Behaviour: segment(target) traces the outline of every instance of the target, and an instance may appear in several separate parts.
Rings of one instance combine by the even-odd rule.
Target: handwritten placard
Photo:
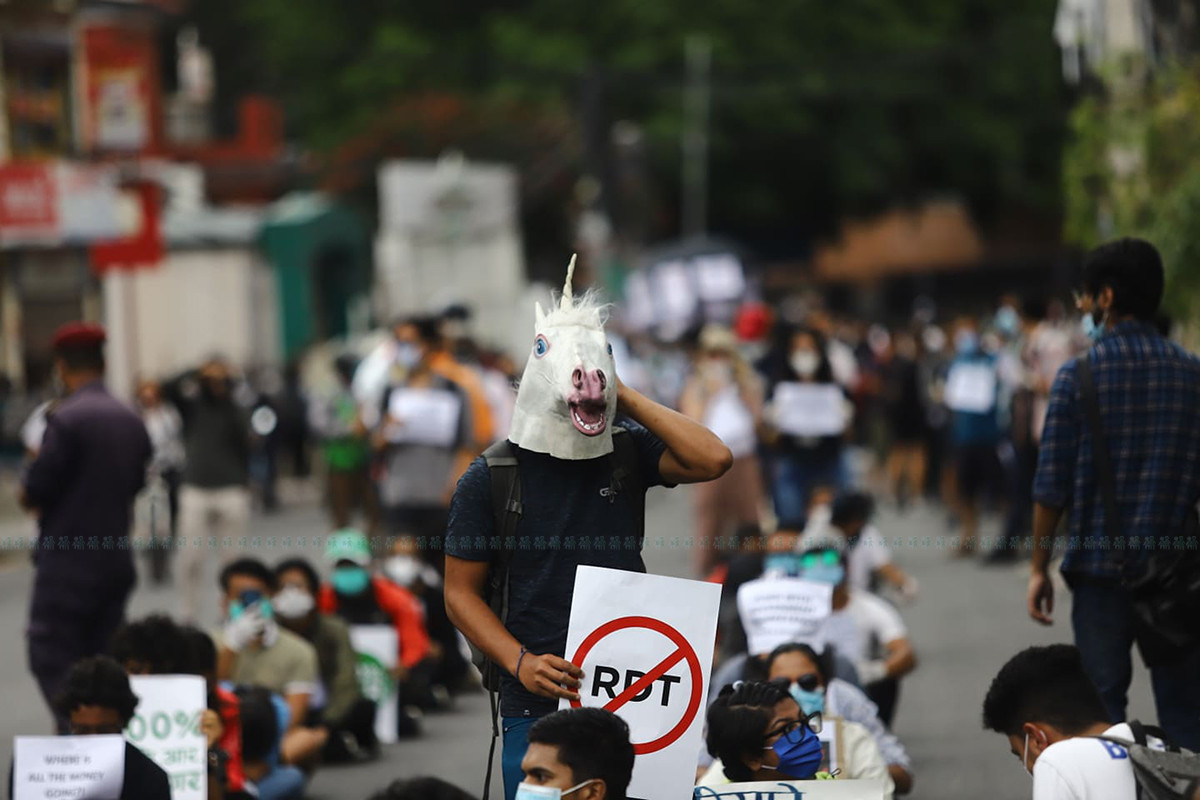
[[[442,389],[404,388],[393,391],[390,396],[388,411],[391,421],[387,426],[386,437],[391,443],[421,444],[442,447],[452,447],[458,437],[462,405],[459,395],[451,391]]]
[[[356,673],[361,691],[365,697],[376,703],[375,729],[378,740],[383,743],[394,743],[398,737],[397,685],[392,674],[398,659],[398,642],[395,628],[385,625],[350,625],[351,644],[356,654]]]
[[[827,584],[797,578],[772,576],[749,581],[739,588],[737,596],[738,611],[747,637],[748,651],[752,654],[768,654],[777,646],[791,642],[805,642],[821,650],[823,643],[821,636],[822,628],[832,609],[832,587]]]
[[[121,735],[100,735],[47,737],[14,737],[13,800],[47,800],[67,798],[74,800],[117,800],[123,788],[125,755],[125,742]]]
[[[945,400],[947,407],[956,412],[983,414],[992,410],[996,404],[997,382],[996,370],[991,366],[983,363],[960,363],[953,366],[948,375],[945,393]]]
[[[136,711],[125,732],[126,738],[166,771],[170,783],[172,800],[207,800],[207,740],[201,728],[203,712],[207,708],[205,679],[190,675],[164,675],[159,676],[130,676],[130,686],[139,699]]]
[[[704,798],[723,798],[727,800],[882,800],[884,793],[884,782],[876,780],[835,780],[826,780],[734,783],[718,786],[698,786],[693,789],[693,800]]]
[[[774,421],[777,428],[785,434],[801,437],[837,436],[843,433],[848,422],[847,405],[843,391],[836,384],[810,384],[785,381],[776,387],[772,403]]]

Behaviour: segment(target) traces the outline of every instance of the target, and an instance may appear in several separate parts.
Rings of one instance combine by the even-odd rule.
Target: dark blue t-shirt
[[[644,572],[637,518],[648,487],[665,484],[657,468],[665,446],[656,436],[626,418],[619,423],[633,439],[638,455],[638,474],[623,482],[622,492],[612,495],[612,462],[610,457],[580,461],[562,460],[516,447],[523,511],[516,533],[517,542],[509,567],[509,603],[506,627],[531,653],[564,656],[576,567],[586,565]],[[471,561],[489,561],[497,543],[491,477],[483,457],[477,458],[460,479],[451,504],[445,549],[446,554]],[[501,714],[506,717],[541,716],[555,711],[558,701],[533,695],[506,671],[501,678]]]

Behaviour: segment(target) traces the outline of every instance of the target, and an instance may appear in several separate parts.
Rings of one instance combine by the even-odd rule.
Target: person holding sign
[[[515,798],[528,731],[536,720],[556,710],[560,698],[577,699],[581,669],[564,658],[577,566],[589,565],[645,572],[641,555],[645,492],[650,486],[709,481],[728,471],[733,459],[729,449],[710,430],[624,386],[617,377],[600,305],[589,297],[576,301],[571,290],[572,261],[559,307],[546,314],[538,305],[536,331],[521,384],[508,440],[474,461],[459,483],[453,499],[446,542],[446,607],[451,620],[494,666],[484,665],[486,675],[499,677],[499,711],[504,727],[503,765],[507,800]],[[509,487],[499,499],[492,494],[501,464],[508,469]],[[618,412],[632,420],[617,425]]]
[[[55,700],[56,711],[69,721],[70,736],[120,735],[132,720],[139,700],[132,690],[127,676],[120,664],[107,656],[96,656],[81,660],[71,668],[64,679],[62,692]],[[132,743],[125,742],[124,772],[118,800],[171,800],[170,784],[166,772]],[[13,796],[15,769],[10,771],[9,794]]]
[[[846,482],[842,465],[844,435],[852,418],[852,408],[843,390],[835,381],[823,340],[816,332],[808,329],[794,329],[786,333],[787,361],[778,367],[771,383],[766,418],[770,431],[767,439],[773,454],[772,494],[777,518],[794,524],[805,518],[812,492],[816,487],[825,486],[840,490]]]

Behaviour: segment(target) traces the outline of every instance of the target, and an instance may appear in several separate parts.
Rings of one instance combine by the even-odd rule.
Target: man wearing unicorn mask
[[[648,488],[712,480],[723,474],[733,462],[729,449],[710,430],[624,386],[615,374],[612,352],[604,330],[604,309],[591,295],[576,299],[572,293],[573,258],[559,307],[547,313],[536,307],[536,332],[520,385],[508,441],[498,446],[515,460],[519,495],[515,517],[498,512],[492,484],[500,473],[482,457],[474,461],[458,484],[451,506],[446,543],[445,593],[448,615],[461,632],[498,667],[504,737],[502,757],[506,798],[515,798],[529,729],[536,720],[556,710],[560,698],[576,699],[581,670],[563,658],[576,568],[585,565],[645,572],[641,551],[645,493]],[[505,616],[502,622],[489,601],[489,574],[499,562],[507,572]],[[500,545],[511,536],[516,542],[504,551]]]

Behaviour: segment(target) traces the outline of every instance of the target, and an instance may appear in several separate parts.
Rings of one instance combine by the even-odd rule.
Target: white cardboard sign
[[[739,588],[737,598],[738,611],[747,637],[748,651],[755,655],[770,653],[777,646],[791,642],[804,642],[818,650],[823,649],[822,628],[832,609],[832,587],[827,584],[790,577],[765,577],[747,582]]]
[[[884,793],[884,783],[878,780],[834,780],[791,781],[734,783],[710,787],[695,787],[692,800],[701,800],[705,798],[723,798],[727,800],[882,800]]]
[[[376,703],[375,730],[377,739],[382,743],[394,743],[398,740],[397,723],[397,686],[391,674],[397,663],[398,655],[398,640],[395,628],[385,625],[356,625],[349,628],[351,643],[356,653],[356,671],[360,688],[364,696]]]
[[[458,437],[462,407],[461,397],[451,391],[442,389],[402,388],[392,392],[389,398],[389,415],[396,421],[387,427],[387,439],[393,443],[422,444],[443,447],[452,447]]]
[[[579,690],[582,706],[606,708],[622,717],[629,726],[636,756],[632,779],[627,795],[630,800],[676,800],[687,795],[693,785],[704,721],[704,706],[715,642],[721,588],[718,584],[580,565],[577,569],[565,656],[586,673]],[[561,708],[572,706],[564,699]]]
[[[776,426],[785,434],[804,437],[835,436],[842,434],[848,422],[845,397],[841,389],[835,384],[811,384],[787,382],[777,385],[772,402]]]
[[[202,717],[207,705],[205,681],[203,677],[188,675],[163,675],[159,676],[130,676],[130,685],[139,702],[135,714],[125,731],[125,738],[149,757],[168,774],[172,800],[207,800],[207,740],[202,730]]]
[[[117,800],[123,787],[125,758],[125,741],[119,734],[107,735],[65,736],[48,737],[18,736],[14,740],[13,800],[50,800],[54,798],[85,798],[89,800]]]
[[[958,412],[983,414],[990,411],[996,406],[997,377],[995,369],[989,365],[981,363],[960,363],[952,366],[948,375],[945,393],[945,404],[952,410]]]

